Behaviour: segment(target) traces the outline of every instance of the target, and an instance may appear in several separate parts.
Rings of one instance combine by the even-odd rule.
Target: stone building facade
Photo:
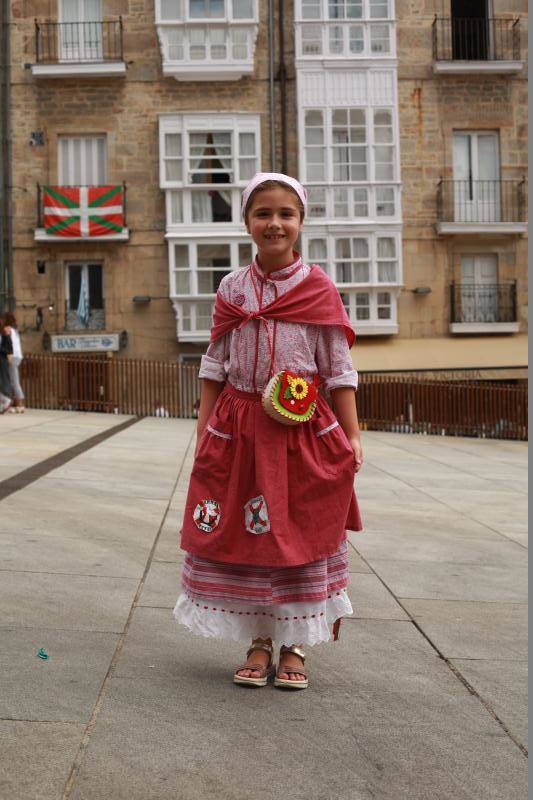
[[[526,157],[526,2],[493,0],[493,7],[437,0],[296,0],[284,3],[253,0],[12,0],[11,65],[13,304],[23,332],[26,351],[112,350],[122,357],[197,360],[207,343],[213,297],[223,273],[247,261],[252,251],[238,214],[239,191],[256,169],[281,170],[298,175],[310,188],[311,208],[301,245],[305,257],[322,264],[336,282],[358,332],[357,366],[369,370],[522,367],[527,304],[524,184]]]

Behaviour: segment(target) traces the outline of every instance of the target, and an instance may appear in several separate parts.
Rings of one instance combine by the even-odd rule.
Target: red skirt
[[[201,438],[191,475],[181,537],[181,548],[205,559],[235,564],[277,567],[296,566],[309,563],[335,554],[346,537],[346,528],[356,531],[363,529],[354,490],[355,462],[353,451],[335,416],[323,397],[319,396],[317,410],[309,422],[290,427],[271,419],[262,408],[260,395],[242,392],[227,384],[218,399]]]

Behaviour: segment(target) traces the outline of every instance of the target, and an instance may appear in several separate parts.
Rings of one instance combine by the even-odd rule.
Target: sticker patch
[[[205,499],[197,505],[193,513],[194,520],[198,528],[203,531],[209,533],[213,531],[219,524],[221,513],[220,506],[216,500],[209,499]]]
[[[262,534],[270,531],[270,523],[266,501],[264,497],[262,495],[253,498],[246,503],[244,507],[245,515],[245,526],[247,531],[254,534]]]
[[[241,293],[237,293],[239,294],[236,294],[234,300],[234,304],[240,306],[244,305],[245,301],[245,295]]]

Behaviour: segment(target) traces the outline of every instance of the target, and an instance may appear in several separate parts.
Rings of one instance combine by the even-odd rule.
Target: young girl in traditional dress
[[[270,673],[274,672],[273,641],[281,645],[274,686],[299,690],[307,687],[304,646],[334,639],[341,618],[353,612],[346,590],[348,579],[346,529],[360,530],[362,525],[352,483],[363,461],[355,399],[357,376],[349,353],[355,337],[336,287],[318,266],[305,264],[294,250],[306,212],[306,191],[297,180],[279,173],[258,173],[250,182],[242,196],[242,215],[258,251],[253,263],[224,276],[217,293],[211,342],[201,365],[202,392],[198,420],[198,438],[181,533],[181,546],[186,552],[182,576],[182,589],[173,616],[195,634],[238,641],[251,639],[246,662],[233,673],[236,684],[265,686]],[[322,394],[331,395],[334,413]]]

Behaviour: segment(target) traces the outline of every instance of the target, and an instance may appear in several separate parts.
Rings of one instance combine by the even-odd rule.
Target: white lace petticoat
[[[258,605],[228,601],[219,602],[192,598],[183,592],[179,597],[173,612],[174,618],[196,635],[221,638],[236,641],[247,641],[256,637],[271,638],[280,645],[302,644],[310,646],[333,639],[333,623],[339,618],[350,615],[354,612],[345,588],[333,592],[324,600],[312,602],[301,602],[267,605]]]

